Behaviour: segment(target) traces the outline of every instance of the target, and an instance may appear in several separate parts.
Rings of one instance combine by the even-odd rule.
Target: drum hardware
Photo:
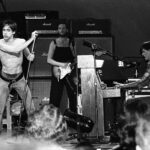
[[[15,103],[11,104],[11,112],[12,116],[18,116],[24,111],[24,107],[23,107],[21,102],[20,101],[16,101],[18,102],[13,102]]]
[[[9,95],[10,107],[10,111],[12,118],[12,126],[14,133],[13,131],[14,136],[16,133],[17,135],[24,132],[25,126],[27,123],[27,115],[24,107],[23,102],[15,90],[13,89]]]
[[[66,109],[64,113],[64,117],[67,123],[68,127],[75,129],[78,132],[76,133],[70,133],[69,135],[69,139],[68,137],[67,141],[74,139],[77,139],[79,142],[81,139],[85,139],[86,138],[88,133],[92,131],[94,124],[94,122],[88,117],[78,114],[75,113],[68,109]]]

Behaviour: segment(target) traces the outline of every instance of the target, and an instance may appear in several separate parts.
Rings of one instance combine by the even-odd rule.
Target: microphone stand
[[[122,58],[118,56],[114,56],[112,53],[105,49],[96,45],[96,47],[95,51],[99,51],[103,52],[107,55],[113,58],[114,60],[118,61],[120,61],[118,60],[123,61],[123,58]]]
[[[29,73],[31,64],[31,61],[29,61],[28,68],[27,69],[27,73],[25,78],[26,84],[24,88],[25,95],[24,99],[26,102],[27,95],[26,91],[28,84]],[[20,112],[20,114],[18,124],[19,128],[17,129],[20,130],[21,124],[21,120],[22,114],[21,113],[23,112]],[[31,53],[34,53],[35,39],[34,39],[31,50]],[[22,108],[23,106],[24,108],[23,102],[23,98],[21,101],[21,110]],[[30,107],[31,110],[31,107],[33,100],[31,100]],[[31,111],[30,109],[29,111]],[[18,133],[17,132],[17,134],[18,134]]]
[[[117,56],[115,56],[110,52],[102,47],[101,47],[96,44],[92,44],[94,43],[84,40],[83,41],[83,45],[84,45],[91,48],[91,50],[94,54],[94,52],[97,53],[96,52],[100,51],[107,55],[111,57],[115,60],[120,60],[120,61],[124,59]],[[96,55],[96,54],[95,54],[95,55]]]

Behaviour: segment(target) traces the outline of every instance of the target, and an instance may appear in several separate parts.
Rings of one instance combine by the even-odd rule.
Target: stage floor
[[[1,147],[0,149],[7,150],[28,150],[26,149],[35,150],[50,150],[50,149],[48,148],[52,146],[51,145],[50,142],[40,142],[32,139],[23,135],[14,135],[16,136],[9,135],[5,133],[4,133],[0,135],[0,143]],[[93,140],[88,139],[87,141],[89,141],[92,146],[97,150],[112,150],[120,146],[119,145],[118,143],[112,143],[110,142],[104,143],[95,139],[96,140],[92,139]],[[51,150],[74,150],[74,148],[79,142],[83,142],[78,140],[77,139],[76,137],[75,139],[69,140],[63,143],[62,146],[63,149],[56,148],[52,149]],[[60,145],[54,145],[54,147],[60,147]],[[84,141],[86,142],[85,138]]]

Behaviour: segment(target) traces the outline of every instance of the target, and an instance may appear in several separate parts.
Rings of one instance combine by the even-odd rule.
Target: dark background
[[[59,12],[59,14],[60,18],[75,19],[83,18],[110,19],[111,21],[111,27],[112,35],[113,33],[115,39],[114,43],[115,47],[115,51],[116,55],[123,56],[139,56],[139,48],[142,42],[145,41],[149,40],[150,30],[150,20],[149,22],[150,14],[150,1],[148,0],[138,0],[140,1],[134,0],[75,0],[77,1],[71,0],[35,0],[3,0],[5,5],[8,12],[13,11],[17,11],[40,10],[55,10]],[[0,11],[4,12],[3,11],[2,7],[0,7]]]

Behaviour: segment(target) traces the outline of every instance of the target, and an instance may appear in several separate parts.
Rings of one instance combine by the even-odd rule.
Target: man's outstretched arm
[[[1,50],[5,52],[20,53],[18,52],[22,51],[35,40],[37,36],[37,32],[35,30],[34,33],[33,31],[30,39],[26,41],[22,39],[20,43],[14,46],[7,45],[2,43],[0,43],[0,50]]]

